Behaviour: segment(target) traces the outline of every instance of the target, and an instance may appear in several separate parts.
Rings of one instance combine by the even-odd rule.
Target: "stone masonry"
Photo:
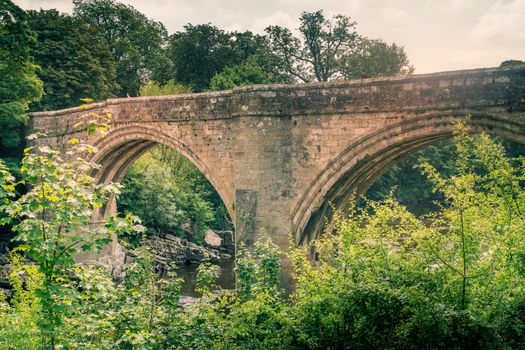
[[[264,85],[235,88],[229,91],[171,96],[112,99],[80,108],[34,113],[32,120],[32,131],[44,131],[48,136],[40,141],[63,148],[71,137],[86,137],[84,129],[76,124],[93,118],[93,114],[112,113],[112,127],[107,137],[90,140],[100,150],[94,155],[85,156],[102,165],[96,176],[100,182],[120,181],[130,163],[151,146],[160,143],[171,147],[185,155],[202,171],[221,196],[236,224],[236,241],[251,244],[263,230],[281,247],[286,248],[291,233],[297,245],[313,239],[320,234],[324,222],[334,208],[344,209],[353,192],[362,193],[385,171],[402,157],[426,145],[451,137],[455,122],[463,120],[470,114],[469,124],[474,132],[484,131],[525,143],[525,65],[505,68],[489,68],[388,78],[291,85]],[[110,203],[101,216],[115,211],[115,203]]]

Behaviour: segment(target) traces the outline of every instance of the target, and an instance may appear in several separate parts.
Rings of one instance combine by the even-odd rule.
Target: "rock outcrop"
[[[222,244],[222,238],[212,230],[208,229],[205,236],[204,240],[206,245],[207,246],[214,249],[220,249],[220,248]]]
[[[152,235],[149,239],[154,255],[155,260],[160,267],[166,267],[171,264],[182,265],[199,264],[205,259],[217,264],[222,261],[229,260],[233,257],[235,249],[234,244],[234,235],[232,231],[221,231],[215,232],[209,229],[205,238],[205,245],[199,245],[171,234],[158,234]],[[116,257],[107,255],[102,256],[91,262],[99,266],[105,266],[110,268],[112,276],[118,281],[122,276],[126,260],[133,259],[132,254],[120,245],[117,245],[117,252]],[[0,239],[0,289],[9,292],[11,287],[9,281],[8,249],[11,247],[10,241],[11,237],[4,236],[0,236],[0,238],[7,237],[4,239]]]
[[[220,250],[231,255],[235,255],[235,239],[234,232],[232,231],[215,231],[214,233],[220,237],[221,239],[221,243]]]
[[[156,261],[161,265],[176,264],[176,265],[189,264],[197,264],[204,260],[208,260],[214,263],[218,263],[222,260],[227,260],[233,258],[229,247],[223,247],[223,240],[220,235],[209,230],[205,238],[206,246],[198,245],[189,241],[170,234],[160,234],[149,237],[149,240],[154,252]]]

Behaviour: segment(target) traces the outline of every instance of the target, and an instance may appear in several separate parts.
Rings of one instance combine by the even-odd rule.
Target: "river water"
[[[177,268],[177,276],[184,279],[184,282],[181,286],[181,296],[200,297],[200,295],[195,292],[196,276],[199,264],[189,264],[187,265],[183,265]],[[218,280],[216,282],[221,289],[234,289],[235,285],[234,263],[234,259],[220,261],[218,265],[220,269]]]

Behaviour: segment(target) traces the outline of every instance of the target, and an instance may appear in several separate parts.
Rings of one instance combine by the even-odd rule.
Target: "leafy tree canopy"
[[[525,65],[525,61],[519,60],[514,60],[510,59],[512,60],[507,60],[502,62],[500,65],[500,67],[505,67],[517,65]]]
[[[32,110],[50,110],[71,107],[79,104],[81,98],[90,98],[96,100],[101,100],[113,96],[118,90],[118,86],[114,80],[115,74],[115,61],[107,43],[103,41],[93,40],[100,32],[96,28],[88,26],[81,19],[62,14],[55,10],[42,10],[38,11],[29,11],[29,26],[37,35],[37,42],[32,51],[37,64],[42,68],[38,75],[44,83],[45,95],[41,101],[32,105]]]
[[[26,23],[27,17],[25,12],[9,0],[0,1],[0,156],[15,156],[17,147],[21,140],[21,127],[29,120],[26,112],[30,103],[38,100],[42,94],[42,83],[37,76],[38,67],[31,58],[31,48],[35,43],[35,36]]]
[[[198,243],[202,243],[207,229],[226,230],[232,229],[226,208],[219,195],[206,178],[194,164],[183,155],[166,146],[160,145],[149,150],[132,164],[122,182],[124,187],[117,203],[119,212],[124,213],[134,213],[141,218],[149,234],[162,233],[169,233],[184,237]],[[138,236],[124,237],[129,243],[139,244]]]
[[[336,79],[360,77],[369,75],[373,76],[388,75],[412,71],[403,48],[396,45],[389,45],[377,40],[371,40],[358,35],[355,30],[356,24],[350,17],[340,14],[335,16],[330,20],[326,19],[321,10],[314,12],[303,12],[300,18],[299,37],[295,36],[289,29],[278,26],[270,26],[266,28],[271,44],[271,49],[282,59],[282,67],[286,72],[302,82],[325,81]]]
[[[214,75],[210,82],[210,90],[221,90],[230,89],[236,86],[247,85],[262,84],[288,83],[292,82],[292,78],[280,69],[281,60],[267,48],[261,49],[241,63],[235,66],[227,67],[221,72]]]
[[[226,68],[220,73],[213,76],[210,83],[210,90],[223,90],[230,89],[236,86],[255,84],[268,84],[272,82],[265,74],[265,73],[261,67],[251,60],[248,60],[236,66]]]
[[[150,81],[145,85],[141,87],[139,92],[141,96],[155,96],[170,95],[174,95],[186,93],[191,93],[191,88],[175,82],[174,80],[169,80],[166,84],[162,85],[154,81]]]
[[[174,78],[183,84],[191,86],[195,92],[203,91],[209,88],[210,81],[214,75],[221,72],[227,67],[232,67],[240,64],[266,47],[266,38],[249,32],[226,32],[210,24],[195,25],[189,24],[184,27],[184,31],[175,33],[170,37],[169,50],[169,56],[174,66]]]
[[[131,6],[111,0],[74,0],[74,14],[83,19],[86,23],[99,29],[100,31],[99,39],[104,41],[110,48],[117,64],[117,81],[121,88],[118,95],[122,96],[130,95],[135,96],[139,94],[139,88],[151,79],[162,83],[167,82],[170,63],[165,56],[164,46],[167,36],[167,31],[162,23],[151,20]]]
[[[414,69],[410,64],[406,53],[403,47],[394,43],[390,45],[378,39],[372,39],[361,37],[357,40],[352,53],[346,56],[342,62],[342,74],[345,79],[359,79],[386,76],[394,76],[400,74],[405,74],[412,73]]]

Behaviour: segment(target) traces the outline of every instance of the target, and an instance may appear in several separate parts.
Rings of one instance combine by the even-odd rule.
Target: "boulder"
[[[222,239],[220,236],[210,229],[208,229],[205,236],[204,240],[206,245],[209,247],[217,249],[221,248],[222,243]]]
[[[167,234],[162,237],[157,235],[150,237],[150,243],[153,249],[155,256],[155,260],[162,265],[175,264],[177,265],[199,263],[203,260],[209,260],[214,263],[218,263],[220,260],[225,258],[225,256],[217,251],[209,249],[186,240],[170,234]]]
[[[232,231],[216,231],[215,233],[220,237],[222,241],[221,246],[221,250],[229,254],[230,255],[234,255],[235,253],[235,239],[234,232]]]

